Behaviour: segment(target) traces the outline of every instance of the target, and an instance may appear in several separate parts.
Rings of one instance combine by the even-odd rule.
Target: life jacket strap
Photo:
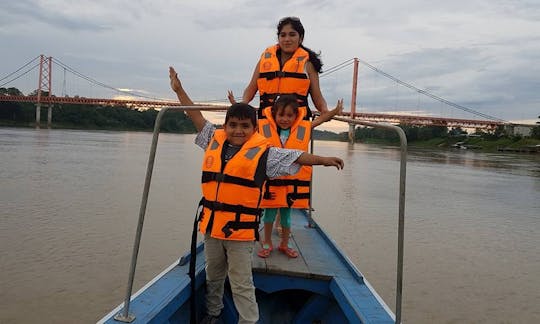
[[[203,171],[202,174],[202,180],[201,178],[202,183],[205,183],[213,181],[236,184],[246,187],[259,188],[255,181],[243,178],[227,175],[222,173],[207,171]]]
[[[255,238],[256,241],[259,241],[259,235],[258,228],[259,230],[260,221],[259,217],[257,217],[257,221],[251,222],[230,221],[225,224],[225,226],[223,226],[222,230],[225,235],[225,237],[229,237],[232,233],[233,230],[248,229],[252,229],[254,230]]]
[[[289,186],[291,185],[297,187],[309,187],[310,185],[310,181],[305,180],[287,179],[271,179],[267,180],[267,185],[272,186]]]
[[[265,78],[268,80],[272,80],[276,78],[284,78],[284,77],[300,79],[308,79],[308,75],[305,73],[288,72],[282,71],[274,71],[270,72],[263,72],[259,74],[259,78]]]
[[[263,115],[262,110],[266,107],[272,106],[279,96],[285,93],[278,94],[280,93],[265,93],[260,96],[260,105],[259,103],[260,108],[258,111],[258,117],[264,119],[267,117]],[[304,119],[309,120],[312,116],[311,110],[308,107],[308,96],[300,95],[296,93],[292,93],[297,97],[299,107],[306,107],[307,113]]]
[[[298,199],[309,199],[310,197],[310,193],[299,193],[293,192],[295,193],[288,193],[287,196],[287,203],[289,208],[293,205],[294,201]]]
[[[212,201],[206,200],[203,196],[201,203],[204,207],[208,208],[213,211],[221,211],[232,212],[240,214],[246,214],[253,215],[258,217],[263,210],[259,208],[253,208],[247,207],[240,205],[234,205]]]

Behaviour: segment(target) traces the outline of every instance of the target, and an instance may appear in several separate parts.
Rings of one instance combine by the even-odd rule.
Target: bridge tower
[[[47,92],[47,97],[50,98],[52,94],[52,89],[51,85],[52,81],[52,57],[46,57],[42,54],[40,57],[40,62],[39,77],[37,94],[36,111],[36,128],[40,128],[41,110],[41,106],[42,92]],[[52,104],[49,100],[48,105],[47,127],[50,128],[52,121]]]
[[[358,68],[359,62],[358,58],[354,58],[354,66],[353,77],[352,88],[351,109],[351,113],[350,118],[353,119],[355,118],[356,108],[357,82],[358,78]],[[349,130],[348,134],[349,140],[350,143],[354,143],[355,124],[351,123],[349,125]]]

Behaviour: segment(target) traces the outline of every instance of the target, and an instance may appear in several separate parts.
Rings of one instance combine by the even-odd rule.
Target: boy
[[[297,173],[302,165],[322,165],[343,168],[343,161],[336,157],[325,157],[313,155],[302,151],[276,148],[269,148],[269,143],[264,137],[256,132],[256,110],[247,104],[241,103],[231,105],[227,112],[223,129],[218,130],[204,118],[199,110],[186,110],[198,132],[195,143],[205,150],[202,169],[203,208],[199,218],[199,230],[204,236],[206,264],[206,279],[207,289],[206,296],[207,322],[216,322],[223,307],[222,300],[225,280],[228,274],[234,303],[239,314],[239,324],[256,323],[259,317],[251,266],[254,244],[258,237],[259,217],[260,213],[259,204],[261,199],[263,185],[266,179]],[[183,106],[194,105],[183,88],[174,69],[170,66],[169,71],[171,86]]]

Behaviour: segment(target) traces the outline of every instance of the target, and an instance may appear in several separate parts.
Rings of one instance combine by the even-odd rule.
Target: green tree
[[[0,88],[0,94],[3,95],[9,95],[20,96],[24,95],[19,89],[12,87],[8,88]]]

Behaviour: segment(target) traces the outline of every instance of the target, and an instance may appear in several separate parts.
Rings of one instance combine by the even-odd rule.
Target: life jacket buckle
[[[293,198],[294,194],[290,193],[288,194],[287,195],[287,202],[289,209],[293,204],[295,199]]]
[[[267,80],[272,80],[276,78],[280,78],[285,77],[285,72],[281,71],[276,71],[272,73],[271,72],[266,76]]]
[[[232,236],[232,230],[231,232],[230,226],[231,225],[227,224],[222,228],[222,232],[226,235],[224,236],[228,238],[231,234]]]
[[[226,176],[226,175],[222,173],[219,173],[215,174],[215,181],[219,182],[223,182]]]

